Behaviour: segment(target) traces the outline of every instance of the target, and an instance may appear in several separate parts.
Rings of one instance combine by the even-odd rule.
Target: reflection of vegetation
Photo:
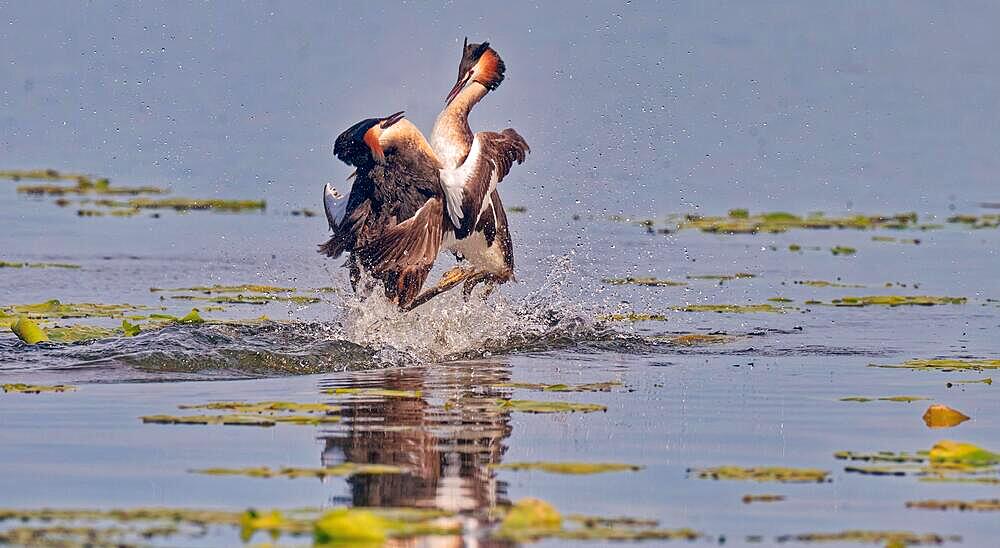
[[[721,466],[715,467],[690,469],[689,472],[698,478],[720,480],[746,480],[760,482],[776,482],[789,483],[812,482],[826,482],[830,473],[823,470],[808,468],[770,467],[753,467],[747,468],[735,466]]]

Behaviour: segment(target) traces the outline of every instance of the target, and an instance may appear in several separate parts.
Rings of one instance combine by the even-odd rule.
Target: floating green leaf
[[[940,510],[979,511],[1000,511],[1000,499],[980,499],[971,501],[951,500],[934,500],[912,501],[906,502],[906,507],[910,508]]]
[[[630,322],[651,321],[666,321],[667,319],[665,315],[659,314],[639,313],[632,312],[628,313],[622,313],[606,314],[598,316],[598,320],[605,321],[626,321]]]
[[[276,413],[280,412],[299,413],[334,413],[341,410],[341,406],[323,403],[307,403],[276,401],[248,402],[229,401],[201,404],[179,405],[179,409],[198,409],[230,411],[237,413]]]
[[[369,544],[376,546],[381,546],[388,536],[389,526],[385,519],[369,511],[355,508],[336,508],[326,512],[316,521],[314,529],[314,540],[318,545],[342,544],[349,543],[353,546]]]
[[[833,255],[851,255],[855,254],[857,250],[855,248],[844,246],[835,246],[830,250]]]

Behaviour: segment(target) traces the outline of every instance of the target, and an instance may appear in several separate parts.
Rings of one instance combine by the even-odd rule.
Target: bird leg
[[[467,300],[471,295],[476,286],[480,283],[487,282],[488,284],[488,289],[484,295],[484,299],[491,293],[493,286],[491,282],[493,277],[489,272],[481,271],[469,277],[465,281],[463,287],[463,295]]]
[[[460,267],[456,266],[443,274],[441,278],[435,287],[425,291],[419,295],[410,303],[402,309],[409,311],[428,302],[431,299],[451,289],[464,281],[475,273],[474,269]]]

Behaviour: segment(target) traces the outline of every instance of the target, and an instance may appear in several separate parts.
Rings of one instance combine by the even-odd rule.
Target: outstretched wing
[[[334,187],[331,184],[327,183],[324,188],[323,202],[326,215],[330,229],[336,231],[338,226],[342,223],[347,213],[348,197],[342,194]]]
[[[406,306],[416,298],[439,252],[444,232],[447,228],[443,201],[438,197],[432,197],[425,202],[412,217],[390,228],[377,238],[355,252],[367,271],[374,277],[383,281],[388,297],[398,301],[400,306]]]
[[[448,216],[456,229],[456,238],[460,239],[466,237],[475,227],[482,212],[491,203],[487,198],[509,172],[514,162],[523,163],[530,149],[526,142],[514,129],[508,128],[499,133],[491,132],[481,132],[476,134],[466,160],[458,168],[441,170],[441,179],[446,201]]]

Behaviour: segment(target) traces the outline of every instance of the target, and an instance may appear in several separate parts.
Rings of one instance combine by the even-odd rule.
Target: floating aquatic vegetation
[[[653,321],[667,321],[667,316],[660,314],[655,314],[630,312],[628,313],[618,313],[598,315],[597,319],[601,321],[607,321],[618,322],[625,321],[630,322]]]
[[[129,195],[134,196],[144,194],[163,194],[169,192],[167,189],[151,186],[121,187],[112,186],[108,178],[101,178],[94,180],[86,176],[78,176],[75,180],[77,184],[70,186],[48,184],[40,185],[23,185],[17,187],[17,192],[21,193],[37,195],[62,196],[70,194],[81,195],[95,194],[100,195]]]
[[[849,296],[832,300],[831,304],[840,307],[888,306],[892,307],[901,306],[957,305],[967,303],[966,297],[933,296],[888,295],[868,296],[859,297]]]
[[[55,319],[101,317],[120,317],[131,311],[149,309],[149,307],[141,305],[119,304],[71,303],[63,303],[58,300],[54,299],[45,302],[32,304],[20,304],[0,306],[0,314],[15,315],[22,315],[34,319]]]
[[[490,468],[515,471],[540,471],[557,474],[580,475],[585,475],[612,472],[635,471],[641,470],[643,466],[620,463],[562,462],[513,462],[493,465]]]
[[[232,415],[189,415],[185,416],[163,415],[151,415],[139,417],[143,423],[160,424],[191,425],[236,425],[270,427],[275,425],[276,421],[272,417],[258,416]]]
[[[607,382],[576,384],[551,384],[529,383],[498,383],[491,386],[499,388],[510,388],[534,390],[553,392],[607,392],[616,387],[622,386],[622,383],[618,381],[607,381]]]
[[[597,404],[556,401],[512,400],[499,399],[494,401],[495,406],[502,410],[510,410],[519,412],[540,414],[549,413],[581,413],[602,412],[607,410],[606,406]]]
[[[821,213],[801,216],[786,212],[775,212],[755,214],[751,215],[749,211],[739,209],[730,211],[730,216],[714,216],[686,215],[676,226],[677,230],[694,229],[717,234],[736,234],[779,233],[794,229],[829,229],[833,228],[867,230],[883,228],[901,229],[917,227],[917,213],[905,213],[888,216],[870,216],[858,215],[843,217],[827,217]]]
[[[24,344],[33,345],[42,342],[48,341],[49,339],[45,331],[40,328],[37,323],[26,317],[20,317],[9,326],[11,330]]]
[[[747,305],[725,304],[696,304],[690,305],[674,307],[673,310],[684,312],[704,312],[727,313],[780,313],[789,309],[786,307],[779,307],[769,304],[753,304]]]
[[[839,399],[839,401],[846,402],[859,402],[864,403],[869,402],[874,400],[868,397],[860,396],[850,396],[848,397],[843,397]]]
[[[0,521],[43,522],[47,527],[18,532],[11,536],[12,528],[0,532],[0,543],[13,539],[29,539],[28,545],[81,546],[146,544],[154,537],[172,538],[171,546],[178,542],[177,537],[203,537],[209,527],[225,527],[237,530],[242,540],[248,543],[258,531],[268,533],[274,541],[283,535],[310,536],[317,546],[349,545],[357,546],[359,542],[372,538],[373,530],[381,540],[375,546],[388,538],[405,538],[430,535],[453,535],[461,533],[460,525],[438,522],[452,514],[437,510],[423,510],[407,508],[336,508],[323,512],[316,509],[224,511],[177,508],[136,508],[107,510],[83,509],[0,510]],[[81,523],[94,524],[84,528]]]
[[[218,415],[186,415],[182,416],[166,415],[152,415],[140,417],[143,423],[162,424],[193,425],[237,425],[271,427],[278,423],[284,423],[300,425],[316,425],[340,422],[340,416],[336,415],[315,414],[307,415],[281,415],[277,414],[265,415],[261,414],[253,415],[220,414]]]
[[[1000,214],[969,215],[964,214],[962,215],[956,215],[948,218],[946,222],[950,223],[963,224],[975,229],[994,228],[1000,227]]]
[[[51,342],[66,343],[100,339],[111,337],[119,334],[119,331],[114,329],[96,326],[91,326],[80,324],[53,327],[46,329]]]
[[[888,368],[900,368],[926,370],[933,370],[950,372],[953,371],[980,371],[988,369],[1000,369],[1000,359],[912,359],[900,364],[869,364],[869,367]]]
[[[974,380],[967,380],[949,381],[946,386],[950,387],[955,384],[979,384],[992,385],[992,378],[986,376],[986,378]]]
[[[254,284],[228,285],[220,285],[216,284],[211,286],[198,286],[178,288],[150,288],[150,292],[199,292],[207,294],[228,293],[288,293],[297,292],[296,288]]]
[[[10,262],[0,260],[0,268],[50,268],[73,269],[79,269],[82,267],[76,264],[62,263],[38,263]]]
[[[878,400],[881,401],[885,401],[905,403],[910,403],[916,401],[926,400],[929,399],[925,397],[911,396],[907,396],[903,395],[901,396],[897,396],[879,397]]]
[[[36,180],[76,180],[86,176],[76,173],[66,173],[53,169],[35,169],[33,170],[0,170],[0,179],[7,179],[15,181],[19,181],[23,179]]]
[[[666,337],[667,342],[674,345],[681,346],[702,346],[714,344],[725,344],[735,341],[736,337],[727,334],[711,333],[706,334],[702,333],[690,333],[688,334],[676,335]]]
[[[828,481],[830,472],[818,469],[806,468],[776,467],[752,467],[748,468],[735,466],[721,466],[717,467],[688,469],[688,473],[700,479],[727,480],[743,480],[761,482],[804,483],[823,482]]]
[[[139,325],[130,323],[126,318],[122,320],[121,328],[124,336],[127,337],[132,337],[138,335],[141,329]]]
[[[1000,485],[1000,478],[994,477],[963,477],[941,476],[929,476],[927,477],[922,477],[917,481],[931,483],[960,483],[977,484]]]
[[[950,407],[940,404],[936,404],[928,407],[922,418],[928,428],[947,428],[956,426],[970,419],[970,417]]]
[[[171,296],[171,299],[201,301],[222,304],[243,304],[264,305],[273,302],[290,302],[300,304],[311,304],[320,302],[319,297],[276,295],[269,294],[265,295],[246,295],[224,296],[209,296],[175,295]]]
[[[307,208],[301,208],[303,209],[292,210],[291,213],[292,216],[313,217],[317,216],[317,214],[314,210]]]
[[[506,211],[510,213],[523,213],[527,212],[528,208],[525,206],[510,206],[506,208]]]
[[[321,403],[307,403],[276,401],[250,402],[231,401],[200,404],[179,405],[179,409],[198,409],[227,411],[237,413],[255,413],[259,414],[270,413],[287,413],[328,414],[339,412],[342,408],[336,405]]]
[[[651,277],[628,277],[624,278],[608,278],[602,279],[602,282],[611,285],[633,285],[654,287],[684,286],[689,285],[685,282],[681,282]]]
[[[734,274],[721,274],[687,275],[686,278],[690,280],[712,280],[721,282],[734,280],[756,278],[755,274],[744,272],[739,272]]]
[[[872,236],[872,241],[891,243],[898,243],[918,245],[921,243],[921,239],[914,239],[900,238],[884,236]]]
[[[961,537],[954,535],[923,534],[903,531],[850,530],[839,532],[806,533],[777,536],[775,541],[779,543],[793,542],[806,543],[812,543],[849,542],[865,544],[882,544],[888,548],[899,548],[907,546],[924,545],[939,545],[948,541],[961,542]]]
[[[129,207],[143,209],[171,209],[177,211],[208,210],[227,212],[245,212],[262,211],[266,209],[266,201],[262,200],[199,199],[177,198],[151,199],[144,198],[136,198],[128,201]]]
[[[20,383],[8,383],[1,386],[5,393],[22,393],[26,394],[53,393],[59,393],[78,390],[75,386],[69,385],[35,385]]]
[[[182,317],[167,314],[155,313],[149,315],[149,320],[158,320],[172,323],[187,324],[198,324],[205,323],[205,321],[201,316],[198,309],[194,308],[189,313]]]
[[[568,540],[589,541],[601,540],[611,541],[668,540],[694,540],[703,535],[691,529],[659,529],[657,521],[653,520],[630,518],[608,518],[578,515],[571,515],[564,518],[556,508],[544,501],[533,498],[525,498],[518,501],[508,509],[495,533],[495,537],[516,542],[525,542],[549,538]]]
[[[497,532],[499,537],[514,540],[527,540],[553,534],[562,529],[562,516],[553,506],[546,502],[535,498],[523,498],[515,503],[507,512],[503,519]]]
[[[848,284],[837,281],[833,282],[824,280],[798,280],[793,282],[795,285],[803,285],[813,287],[823,287],[846,288],[862,288],[866,286],[859,284]]]
[[[836,256],[839,255],[854,255],[858,251],[854,248],[845,246],[835,246],[830,249],[831,253]]]
[[[324,390],[321,393],[333,395],[347,395],[361,397],[390,398],[422,398],[422,391],[398,390],[375,388],[360,388],[354,387],[352,388],[336,388]]]
[[[929,452],[930,462],[937,463],[956,464],[975,467],[982,467],[1000,464],[1000,454],[991,452],[973,444],[964,442],[957,442],[950,440],[942,440],[933,446]]]
[[[339,508],[326,512],[315,524],[314,540],[319,544],[349,543],[354,544],[379,546],[387,539],[389,527],[387,521],[369,511],[350,508]]]
[[[928,458],[926,452],[922,453],[890,452],[886,451],[873,453],[860,453],[848,451],[842,451],[834,453],[834,457],[841,460],[863,461],[870,462],[917,463],[926,462]]]
[[[789,303],[794,302],[792,299],[783,297],[772,297],[767,299],[769,302],[782,303]]]
[[[748,504],[760,502],[778,502],[783,501],[787,498],[783,495],[767,494],[749,494],[743,496],[741,500],[744,504]]]
[[[211,468],[190,470],[191,473],[220,476],[238,475],[259,478],[272,478],[276,477],[295,478],[319,478],[358,475],[399,474],[407,470],[397,466],[376,464],[341,463],[336,465],[320,468],[288,467],[277,469],[272,469],[268,467],[234,468]]]
[[[934,500],[912,501],[906,502],[906,508],[938,510],[980,511],[1000,511],[1000,499],[981,499],[972,501],[950,500]]]

